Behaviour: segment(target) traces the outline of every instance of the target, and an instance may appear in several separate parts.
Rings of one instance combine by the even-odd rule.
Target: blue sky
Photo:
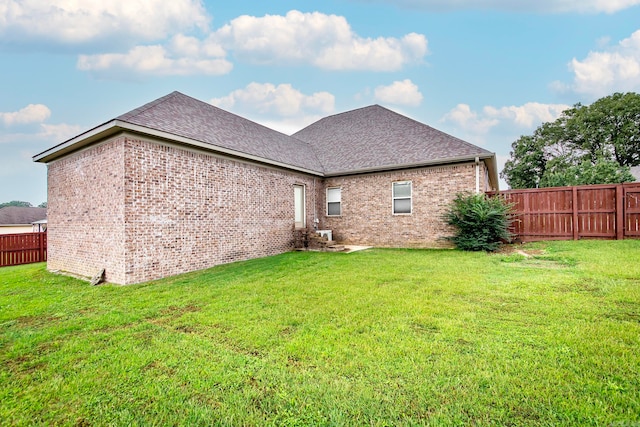
[[[324,116],[377,103],[497,153],[500,165],[508,158],[511,143],[544,122],[555,119],[564,108],[579,102],[586,104],[615,92],[640,91],[640,0],[446,0],[248,1],[222,2],[191,0],[116,0],[93,2],[82,0],[0,0],[0,202],[23,199],[36,205],[46,200],[46,165],[32,163],[31,156],[154,99],[176,90],[289,134]]]

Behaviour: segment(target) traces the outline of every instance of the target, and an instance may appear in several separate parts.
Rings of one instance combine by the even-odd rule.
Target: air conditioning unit
[[[327,239],[327,240],[332,241],[332,230],[318,230],[316,231],[320,236],[328,238]]]

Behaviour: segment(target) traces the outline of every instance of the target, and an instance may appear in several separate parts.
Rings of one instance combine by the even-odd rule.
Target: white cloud
[[[556,82],[552,84],[555,89],[561,91],[571,91],[596,98],[611,94],[617,91],[623,92],[640,90],[640,29],[627,38],[621,41],[615,46],[607,50],[590,52],[584,60],[573,59],[569,65],[570,70],[574,73],[574,78],[571,84]]]
[[[16,112],[0,112],[0,120],[4,122],[7,126],[24,124],[41,123],[50,117],[51,113],[50,109],[46,106],[42,104],[30,104]]]
[[[486,106],[479,112],[472,110],[468,104],[459,104],[445,115],[441,121],[450,123],[457,127],[459,131],[470,139],[483,141],[488,133],[498,126],[509,128],[517,128],[520,132],[524,129],[531,130],[543,123],[557,119],[568,106],[563,104],[544,104],[531,102],[520,106],[510,106],[500,107]]]
[[[443,121],[450,122],[460,127],[466,131],[476,134],[485,134],[493,127],[499,124],[499,119],[482,117],[476,112],[472,111],[469,105],[465,104],[459,104],[443,117]]]
[[[163,39],[176,32],[197,28],[207,31],[210,19],[201,0],[112,0],[98,1],[76,0],[0,0],[0,44],[21,44],[29,43],[62,45],[115,44],[134,44],[138,42]]]
[[[37,136],[48,141],[59,142],[65,141],[77,135],[81,132],[81,127],[77,125],[71,125],[63,123],[59,124],[41,124],[41,129]]]
[[[375,88],[374,95],[376,100],[385,103],[410,106],[419,106],[423,99],[423,95],[419,90],[418,86],[408,79],[397,81],[388,86],[379,86]]]
[[[614,13],[640,4],[640,0],[516,0],[399,0],[371,0],[367,2],[387,3],[409,8],[431,10],[453,10],[468,9],[481,10],[485,9],[524,12],[555,13],[569,13],[573,12],[584,13]]]
[[[177,34],[168,43],[136,46],[125,52],[114,52],[79,56],[77,66],[80,70],[89,71],[102,78],[136,78],[143,75],[219,75],[229,73],[234,66],[226,59],[227,51],[232,51],[237,59],[260,64],[308,64],[325,69],[338,70],[365,69],[375,71],[391,71],[400,69],[406,64],[418,62],[427,54],[427,40],[422,34],[410,33],[401,38],[363,38],[356,35],[344,17],[319,13],[304,13],[293,10],[284,16],[268,15],[264,17],[240,16],[203,39]]]
[[[335,96],[327,92],[318,92],[311,95],[306,95],[294,88],[289,84],[281,84],[277,86],[270,83],[260,83],[252,82],[243,89],[235,90],[225,97],[211,99],[211,103],[222,108],[249,112],[287,117],[304,115],[311,112],[325,114],[333,113],[335,102]]]
[[[89,55],[80,55],[77,64],[78,69],[92,72],[99,76],[106,76],[135,77],[141,75],[194,75],[198,74],[211,75],[222,75],[230,72],[234,65],[223,57],[227,54],[222,47],[209,38],[202,41],[196,38],[178,34],[172,38],[166,47],[161,45],[137,46],[131,49],[126,53],[112,53]]]
[[[534,102],[530,102],[520,106],[510,106],[498,108],[487,106],[483,107],[483,112],[486,117],[511,120],[516,124],[520,126],[529,128],[533,126],[537,126],[542,123],[552,121],[558,118],[563,111],[571,106],[563,104],[543,104]]]
[[[230,110],[270,128],[287,134],[291,134],[316,121],[334,112],[335,106],[335,96],[328,92],[317,92],[307,96],[289,84],[282,84],[276,85],[269,83],[260,83],[252,82],[242,89],[235,90],[225,97],[211,99],[210,103],[224,109]]]
[[[267,15],[263,17],[240,16],[216,31],[215,36],[225,48],[234,51],[237,57],[252,62],[266,64],[290,63],[309,64],[325,69],[334,70],[347,70],[364,69],[376,71],[392,71],[401,69],[406,64],[419,62],[427,53],[427,40],[423,34],[410,33],[399,39],[391,37],[363,38],[354,33],[346,19],[341,16],[324,14],[319,12],[307,13],[291,10],[285,16],[275,15]]]

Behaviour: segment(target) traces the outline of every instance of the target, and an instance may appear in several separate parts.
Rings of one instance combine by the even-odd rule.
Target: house
[[[42,219],[44,220],[34,221],[32,224],[33,230],[31,231],[36,232],[45,232],[47,229],[47,219]]]
[[[441,239],[449,233],[441,215],[457,192],[498,189],[495,154],[377,105],[324,118],[290,137],[176,91],[104,123],[33,157],[34,161],[48,164],[48,268],[89,276],[104,268],[109,282],[124,284],[141,282],[230,262],[282,253],[293,249],[294,228],[314,227],[332,230],[334,241],[389,247],[430,247],[448,245]]]
[[[0,234],[5,234],[28,233],[34,232],[34,227],[32,224],[37,221],[45,220],[47,217],[47,208],[31,207],[5,206],[7,207],[0,208]]]
[[[640,166],[634,166],[630,168],[630,170],[631,174],[635,177],[635,181],[638,182],[640,182]]]

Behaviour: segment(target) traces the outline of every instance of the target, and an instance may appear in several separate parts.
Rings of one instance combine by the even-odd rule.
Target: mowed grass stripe
[[[521,246],[524,254],[513,252],[492,255],[445,250],[374,249],[350,254],[293,252],[273,257],[227,265],[139,285],[90,287],[86,282],[47,272],[43,264],[0,269],[0,421],[12,425],[598,425],[640,422],[640,241],[592,241],[540,243]]]

